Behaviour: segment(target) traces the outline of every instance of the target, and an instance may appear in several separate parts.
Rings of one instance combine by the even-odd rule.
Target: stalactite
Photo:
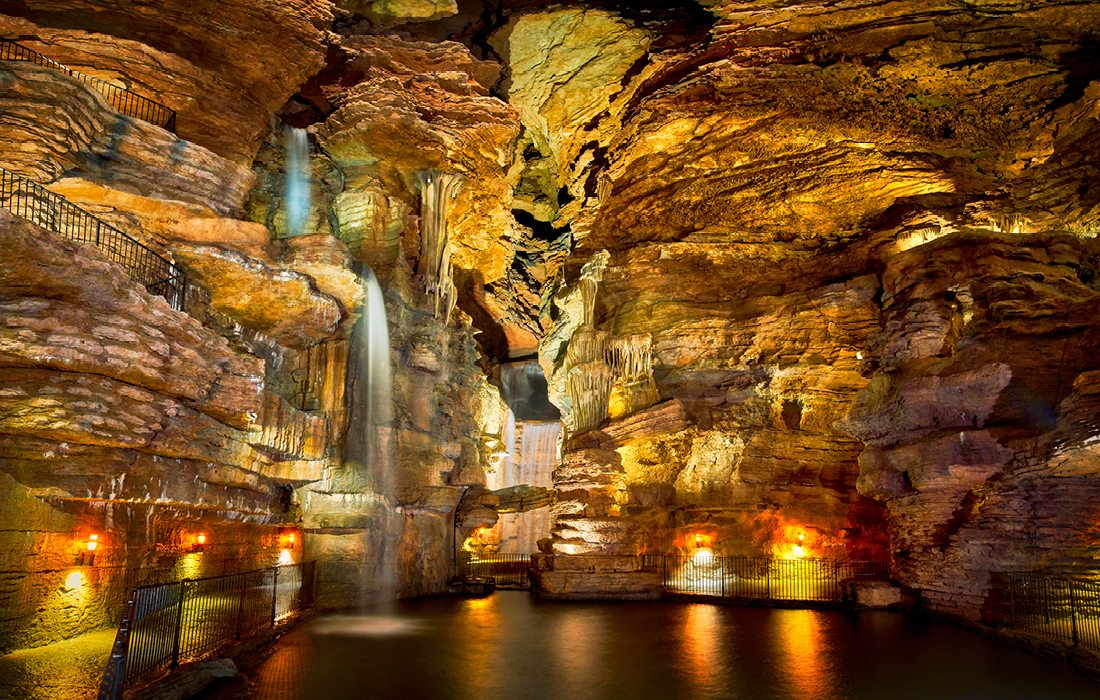
[[[426,294],[433,295],[433,313],[436,318],[441,318],[447,323],[457,301],[457,292],[453,282],[451,268],[451,251],[448,227],[448,216],[451,205],[464,179],[461,175],[430,170],[420,174],[421,210],[421,250],[416,271],[424,282]]]
[[[609,253],[605,250],[600,250],[582,267],[580,279],[578,283],[583,305],[583,317],[581,323],[581,328],[595,328],[595,304],[598,285],[602,278],[610,257]]]
[[[573,334],[567,349],[567,357],[566,361],[569,367],[575,367],[607,356],[609,333],[602,331],[582,328]]]
[[[580,433],[598,427],[608,414],[609,399],[614,379],[611,369],[603,360],[599,359],[571,368],[567,378],[567,393],[572,400],[573,408],[572,414],[573,432]]]
[[[617,379],[630,383],[644,381],[650,378],[652,374],[652,337],[648,334],[638,334],[622,337],[611,337],[606,346],[607,362],[612,368]]]

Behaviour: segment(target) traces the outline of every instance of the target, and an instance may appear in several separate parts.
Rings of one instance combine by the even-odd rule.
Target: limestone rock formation
[[[24,576],[4,579],[7,621],[3,646],[38,644],[113,621],[124,587],[153,574],[152,555],[161,553],[159,568],[178,562],[179,549],[166,551],[157,526],[219,530],[218,520],[240,522],[242,527],[283,523],[288,519],[287,485],[319,478],[317,439],[328,433],[324,426],[295,421],[285,409],[280,413],[265,389],[263,362],[232,349],[226,340],[130,281],[121,269],[101,259],[95,246],[70,242],[0,211],[4,242],[0,250],[0,303],[3,309],[0,337],[0,365],[4,366],[0,403],[0,468],[5,478],[5,508],[25,508],[40,499],[61,515],[18,519],[19,526],[8,530],[8,566],[40,549],[45,553]],[[127,575],[107,576],[99,587],[104,604],[79,622],[63,617],[53,629],[24,605],[71,563],[72,529],[102,533],[101,568]],[[263,561],[266,553],[245,541],[233,542],[227,529],[222,556]],[[103,520],[103,509],[124,511],[117,520]],[[90,501],[101,505],[99,513],[83,508]],[[281,433],[280,441],[269,438],[273,428]]]
[[[242,165],[249,166],[272,115],[323,64],[325,31],[334,18],[333,3],[327,0],[286,3],[273,0],[233,2],[154,2],[143,0],[123,5],[109,0],[68,0],[64,2],[11,4],[3,9],[8,16],[0,17],[0,35],[19,38],[26,46],[83,73],[125,86],[144,96],[159,101],[176,111],[179,135]]]
[[[185,534],[201,524],[228,542],[222,560],[271,563],[263,542],[276,524],[300,524],[328,606],[443,590],[464,538],[521,510],[547,518],[534,575],[547,597],[656,597],[662,583],[639,555],[689,552],[704,535],[715,554],[791,556],[888,560],[892,575],[933,610],[996,623],[999,574],[1032,569],[1095,570],[1100,360],[1096,358],[1100,213],[1100,76],[1094,59],[1100,4],[1092,1],[679,1],[664,3],[406,0],[258,2],[64,0],[4,4],[0,32],[83,72],[122,84],[178,110],[177,135],[119,113],[86,84],[29,62],[0,62],[0,165],[43,184],[186,268],[192,281],[186,315],[147,294],[93,250],[0,214],[0,510],[18,575],[4,578],[1,648],[74,633],[107,619],[70,618],[54,580],[71,564],[74,538],[96,527],[111,537],[99,597],[116,605],[128,580],[179,571]],[[537,359],[567,432],[549,492],[516,472],[517,417],[502,396],[502,362]],[[385,310],[389,335],[378,348],[394,390],[375,426],[363,418],[365,330]],[[283,125],[307,141],[309,209],[298,226],[288,223]],[[463,185],[421,199],[429,171]],[[30,621],[42,595],[50,614]]]

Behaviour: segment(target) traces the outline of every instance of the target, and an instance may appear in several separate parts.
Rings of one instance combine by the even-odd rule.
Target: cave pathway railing
[[[1100,578],[1089,579],[1084,576],[1037,572],[999,574],[1008,593],[1011,608],[1010,627],[1026,634],[1054,640],[1075,647],[1086,649],[1094,653],[1100,653]]]
[[[120,700],[125,690],[183,663],[209,658],[228,646],[257,633],[272,629],[313,604],[315,563],[311,561],[233,574],[136,587],[128,598],[98,695],[99,700]]]
[[[862,579],[887,580],[889,567],[885,561],[853,561],[815,558],[785,559],[771,557],[719,556],[704,552],[691,554],[643,554],[643,570],[659,573],[664,594],[675,596],[694,596],[766,603],[839,603],[845,600],[845,581]]]
[[[81,73],[11,40],[0,39],[0,61],[17,61],[28,62],[56,70],[79,80],[103,95],[112,106],[122,114],[137,118],[163,128],[174,133],[176,128],[176,112],[167,106],[101,79]]]
[[[27,178],[0,167],[0,206],[13,214],[70,239],[96,245],[109,261],[121,265],[133,280],[141,284],[152,294],[165,297],[173,308],[180,311],[184,309],[187,282],[185,273],[174,263],[120,230],[100,220],[64,198]]]
[[[531,566],[531,555],[514,553],[494,553],[481,556],[471,555],[462,558],[459,568],[459,574],[468,579],[491,579],[497,588],[518,589],[530,589],[529,573]]]

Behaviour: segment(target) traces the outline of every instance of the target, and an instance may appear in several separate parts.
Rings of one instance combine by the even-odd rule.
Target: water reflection
[[[395,615],[333,615],[320,618],[313,623],[312,632],[317,635],[358,636],[385,636],[401,634],[413,634],[422,631],[422,626],[420,622]]]
[[[833,684],[830,674],[832,670],[826,662],[826,644],[822,627],[822,612],[807,610],[790,610],[777,617],[777,634],[783,653],[780,665],[794,694],[806,698],[833,698]]]
[[[833,699],[1089,698],[1100,697],[1100,685],[1074,675],[1065,667],[1009,645],[939,622],[895,614],[781,610],[700,604],[644,603],[570,603],[533,601],[525,593],[500,591],[486,599],[435,598],[398,603],[395,616],[320,618],[280,641],[278,653],[299,651],[297,667],[310,668],[299,697],[331,700],[376,698],[473,700],[627,698],[746,698]],[[261,671],[256,677],[255,697],[269,697],[266,686],[281,674]],[[295,662],[280,656],[281,668],[294,668]]]
[[[560,616],[553,616],[548,631],[551,642],[547,650],[550,655],[549,661],[555,666],[565,670],[559,686],[562,697],[582,697],[592,689],[586,686],[586,680],[598,676],[601,646],[603,641],[599,632],[599,622],[589,615],[580,614],[578,613]]]
[[[461,602],[455,622],[457,628],[463,631],[462,647],[451,652],[460,655],[455,670],[455,681],[457,686],[468,688],[479,697],[492,697],[496,691],[498,681],[507,670],[501,660],[505,650],[501,642],[502,631],[498,608],[491,597],[480,599],[466,599]]]
[[[720,617],[721,609],[714,605],[694,604],[686,607],[682,629],[678,636],[682,640],[683,650],[681,657],[684,673],[698,689],[714,690],[716,675],[725,665],[720,657],[725,646],[722,639],[723,633]]]

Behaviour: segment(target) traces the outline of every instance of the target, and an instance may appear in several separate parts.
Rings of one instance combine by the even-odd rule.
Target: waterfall
[[[501,437],[501,451],[506,454],[497,465],[495,470],[486,474],[486,488],[493,490],[501,489],[514,484],[510,479],[515,470],[516,458],[516,421],[514,412],[508,409]]]
[[[395,463],[392,440],[393,402],[391,379],[391,355],[384,297],[374,273],[365,263],[358,270],[364,287],[365,299],[360,318],[355,326],[350,341],[345,399],[348,413],[345,447],[346,480],[340,490],[364,495],[368,499],[381,501],[373,516],[365,553],[363,591],[372,591],[381,600],[392,599],[396,588],[395,556],[401,525],[395,510]]]
[[[553,484],[552,474],[560,462],[560,439],[562,432],[561,421],[524,421],[518,425],[519,443],[515,455],[513,468],[504,474],[504,487],[524,486],[552,488]],[[546,505],[528,510],[501,514],[497,528],[503,553],[529,554],[538,550],[538,541],[551,535],[550,508]]]
[[[284,130],[285,175],[284,182],[286,236],[297,236],[303,233],[311,207],[311,183],[308,136],[306,130],[287,126]]]
[[[364,356],[367,384],[366,407],[366,428],[369,437],[368,456],[380,493],[391,498],[393,489],[392,459],[388,449],[393,413],[393,401],[389,334],[384,297],[376,277],[370,267],[365,267],[366,298],[364,304],[366,351]]]
[[[552,486],[552,473],[560,460],[559,451],[560,422],[524,422],[521,436],[514,483],[535,486]]]

